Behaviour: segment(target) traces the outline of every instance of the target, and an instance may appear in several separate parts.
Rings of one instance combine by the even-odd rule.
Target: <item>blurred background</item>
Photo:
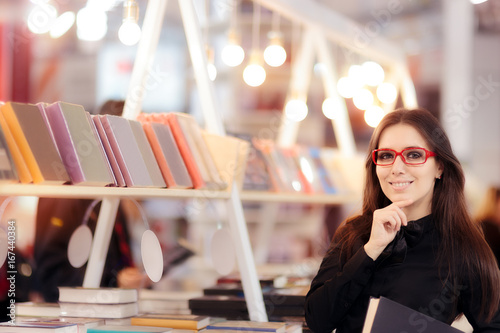
[[[294,60],[306,39],[305,24],[295,12],[303,8],[305,20],[320,13],[335,20],[338,16],[356,25],[356,34],[346,36],[345,31],[324,31],[328,37],[328,51],[339,78],[349,77],[351,67],[373,60],[370,53],[352,51],[352,44],[361,43],[369,48],[381,40],[390,46],[385,51],[398,50],[414,85],[418,105],[428,109],[440,118],[467,173],[467,193],[473,211],[488,186],[500,184],[500,0],[359,0],[343,1],[321,0],[295,1],[194,0],[201,35],[206,48],[209,71],[226,130],[231,133],[243,133],[255,136],[268,128],[272,139],[277,135],[276,122],[281,116],[287,102]],[[150,38],[141,33],[148,1],[85,0],[0,0],[0,101],[12,101],[33,103],[63,101],[82,105],[93,114],[108,100],[124,100],[127,96],[140,38]],[[142,105],[142,112],[190,112],[203,124],[197,88],[178,1],[168,1],[153,64],[149,66],[149,77]],[[310,70],[310,84],[307,90],[307,116],[301,121],[297,143],[336,148],[337,144],[331,120],[322,113],[325,91],[322,76],[324,65],[315,58]],[[269,258],[275,261],[299,260],[311,255],[311,240],[295,236],[302,231],[294,233],[294,239],[277,233],[271,246]],[[150,201],[144,204],[150,217],[158,221],[170,221],[172,227],[162,228],[171,244],[177,236],[187,236],[189,228],[178,224],[179,212],[185,212],[185,207],[180,204]],[[282,63],[264,64],[265,80],[259,84],[248,82],[244,75],[245,69],[253,60],[252,51],[263,50],[272,43],[283,46],[286,56]],[[363,155],[375,124],[366,118],[366,108],[360,108],[350,96],[345,101],[357,151]],[[34,199],[10,205],[18,219],[33,217]],[[231,44],[241,45],[244,56],[240,62],[228,56],[226,46]],[[292,216],[307,220],[300,212],[311,209],[287,205],[283,221]],[[401,86],[396,85],[394,97],[385,105],[402,106]],[[32,237],[28,227],[20,246],[28,248]],[[386,73],[391,73],[391,63],[379,63]],[[199,227],[197,237],[202,238],[204,227]],[[315,235],[317,224],[311,222],[314,230],[307,235]]]

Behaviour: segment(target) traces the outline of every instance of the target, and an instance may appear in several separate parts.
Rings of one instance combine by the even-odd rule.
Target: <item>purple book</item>
[[[88,118],[87,113],[81,105],[72,104],[63,102],[57,102],[50,105],[45,108],[46,112],[55,141],[64,164],[73,184],[99,186],[106,186],[114,183],[114,179],[109,172],[108,163],[103,154],[101,144]]]

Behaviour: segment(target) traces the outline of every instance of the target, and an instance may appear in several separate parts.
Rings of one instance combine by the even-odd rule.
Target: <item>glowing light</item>
[[[352,98],[358,88],[356,84],[354,82],[352,78],[348,77],[343,77],[338,80],[337,85],[337,90],[340,95],[345,98]]]
[[[77,35],[79,39],[87,41],[97,41],[102,39],[106,35],[107,31],[107,16],[105,12],[98,10],[91,9],[87,7],[80,10],[77,14]]]
[[[75,16],[74,12],[69,11],[60,15],[55,21],[50,30],[50,36],[53,38],[58,38],[65,34],[72,26],[74,24],[75,20]]]
[[[469,1],[473,4],[478,4],[488,1],[486,0],[471,0]]]
[[[299,158],[300,168],[304,176],[309,183],[312,183],[314,179],[314,174],[312,165],[309,162],[306,158],[302,157]]]
[[[266,77],[266,70],[262,67],[260,59],[258,52],[254,51],[252,55],[249,63],[246,67],[243,72],[243,76],[245,83],[252,87],[256,87],[261,85],[265,81]]]
[[[333,97],[329,97],[324,100],[322,104],[322,111],[325,116],[329,119],[335,119],[338,114],[339,110],[339,102],[340,102],[337,98]]]
[[[231,67],[235,67],[239,65],[243,62],[245,55],[243,48],[239,44],[239,38],[235,31],[230,31],[228,34],[228,44],[222,49],[221,54],[222,61],[227,65]]]
[[[308,109],[307,105],[304,101],[296,99],[292,99],[287,102],[287,103],[285,107],[285,114],[287,118],[293,121],[298,122],[299,122],[305,119],[308,113]]]
[[[380,122],[384,116],[385,115],[384,111],[381,107],[377,106],[371,106],[365,110],[364,115],[364,119],[367,124],[371,127],[375,128]]]
[[[382,83],[384,79],[385,75],[383,68],[377,63],[372,61],[367,61],[363,63],[361,67],[364,78],[365,83],[370,86],[376,86]]]
[[[364,72],[361,66],[359,65],[351,65],[348,71],[348,76],[351,80],[354,87],[359,88],[365,85],[365,77]]]
[[[43,34],[49,32],[52,26],[56,20],[58,14],[56,8],[52,5],[39,2],[31,11],[28,16],[27,23],[28,29],[32,32],[36,34]]]
[[[374,97],[372,93],[368,90],[364,88],[359,90],[358,90],[354,96],[353,97],[353,102],[356,107],[361,110],[365,110],[372,105],[374,101]]]
[[[141,37],[141,29],[137,23],[131,20],[124,20],[124,21],[120,27],[118,33],[119,40],[124,44],[130,46],[134,45],[138,43]]]
[[[392,103],[396,100],[398,93],[397,89],[393,84],[388,82],[384,82],[377,87],[376,94],[378,99],[383,103],[387,104]]]
[[[207,65],[208,75],[210,80],[213,81],[216,79],[217,75],[217,70],[214,64],[212,63],[208,63]]]
[[[266,63],[270,66],[274,67],[278,67],[282,65],[286,61],[287,55],[282,42],[281,34],[274,32],[270,32],[270,43],[264,51],[264,59]]]

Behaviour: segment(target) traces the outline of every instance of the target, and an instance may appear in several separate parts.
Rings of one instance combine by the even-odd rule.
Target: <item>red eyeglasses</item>
[[[436,156],[435,152],[428,151],[427,149],[418,147],[413,147],[411,148],[406,148],[399,152],[395,150],[391,149],[377,149],[373,150],[372,155],[372,159],[375,164],[379,166],[388,166],[393,165],[397,157],[397,156],[401,156],[403,162],[408,165],[419,165],[423,164],[427,161],[428,157]]]

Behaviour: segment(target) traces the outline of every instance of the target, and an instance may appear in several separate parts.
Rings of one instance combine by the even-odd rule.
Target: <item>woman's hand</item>
[[[386,247],[394,238],[402,226],[406,226],[408,221],[406,215],[403,211],[402,208],[412,204],[414,200],[405,200],[392,203],[392,204],[384,208],[374,211],[370,238],[364,247],[365,251],[370,258],[376,260]]]

